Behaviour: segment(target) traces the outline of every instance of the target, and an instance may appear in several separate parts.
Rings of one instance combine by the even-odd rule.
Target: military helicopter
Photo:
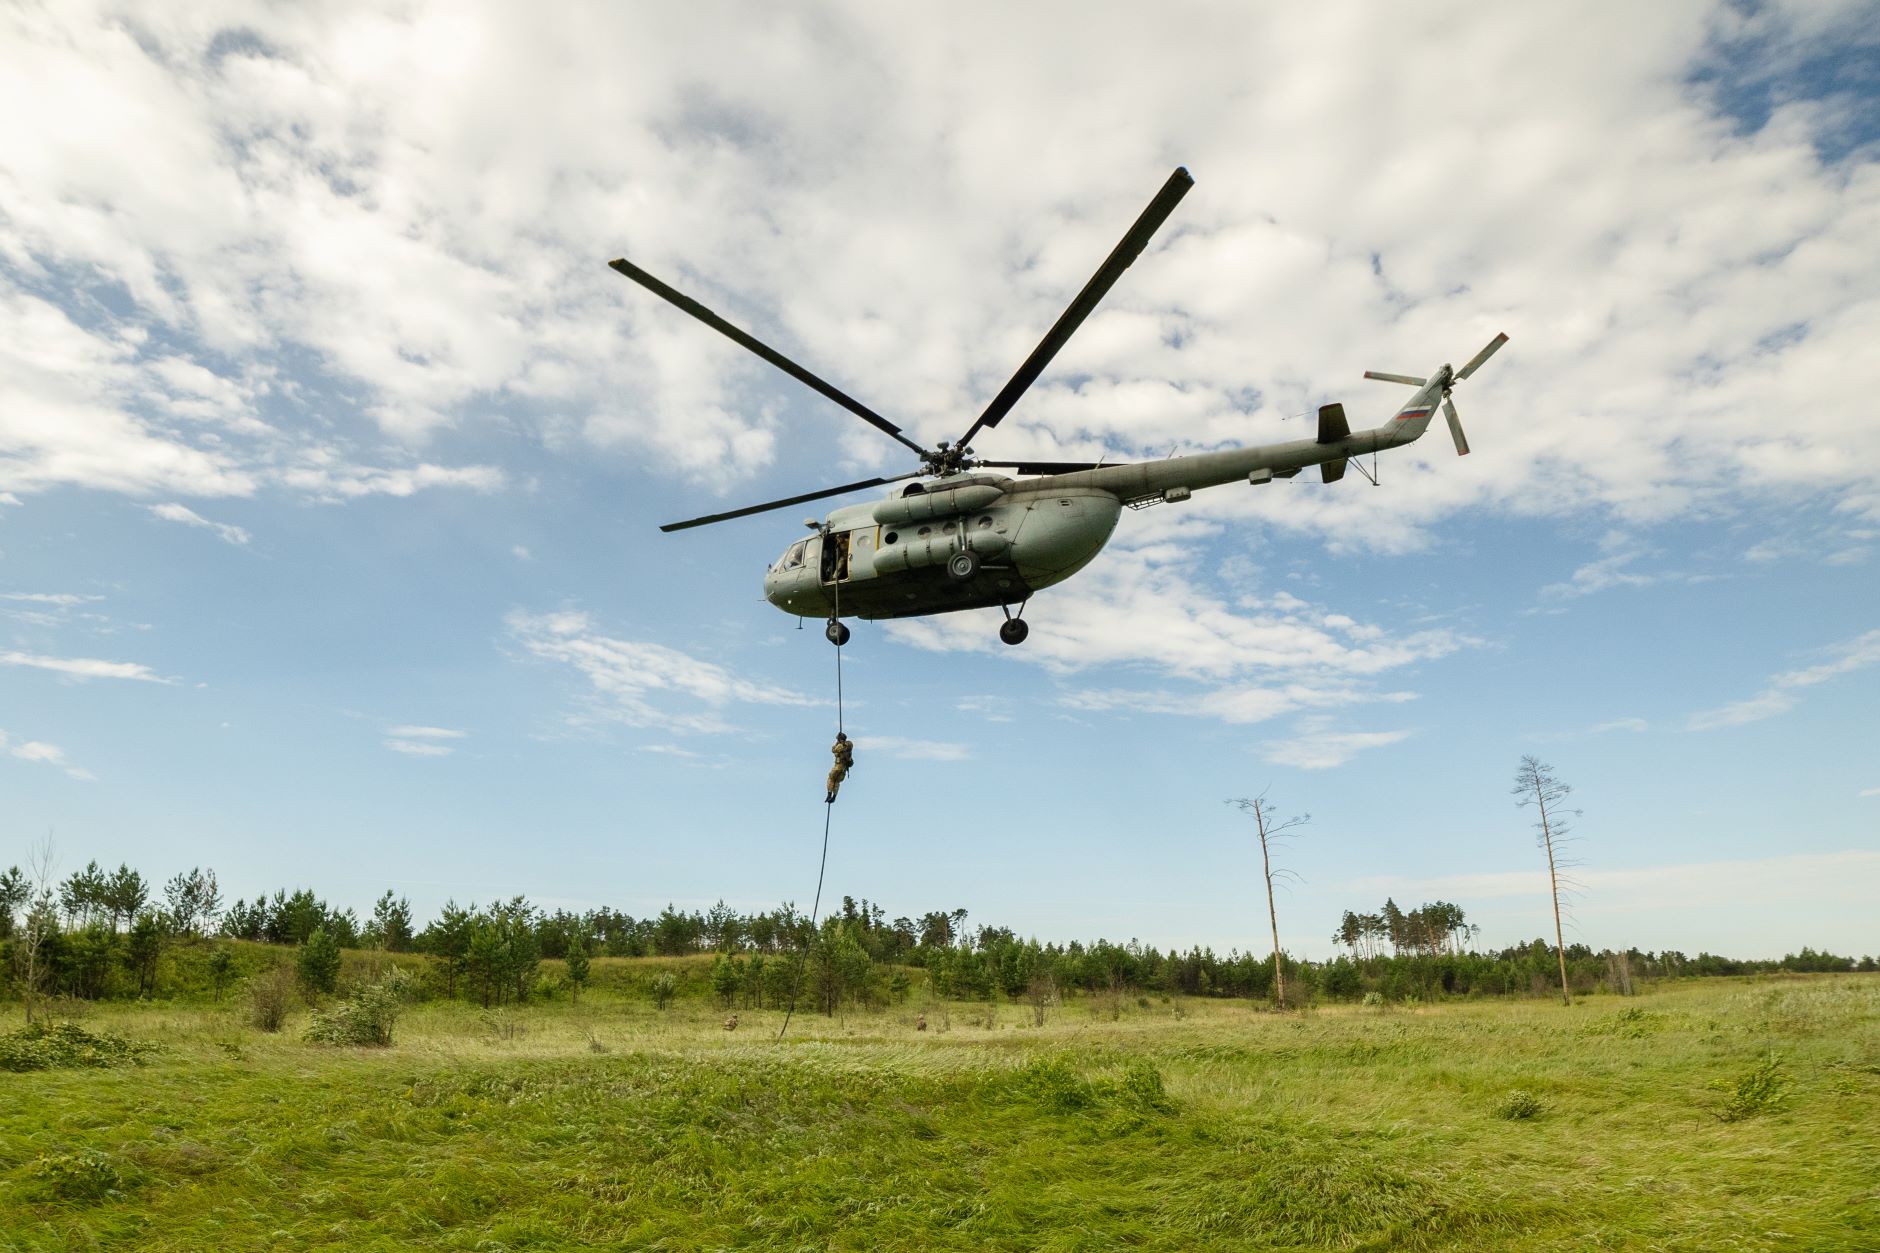
[[[1459,455],[1470,452],[1450,393],[1508,340],[1499,334],[1458,371],[1445,363],[1427,378],[1367,371],[1364,377],[1412,385],[1417,391],[1388,421],[1353,433],[1341,403],[1320,406],[1315,438],[1136,463],[991,461],[976,458],[970,441],[1000,423],[1129,266],[1194,183],[1187,170],[1179,166],[1045,337],[969,428],[954,442],[926,449],[889,420],[624,258],[609,262],[612,268],[884,432],[919,457],[919,468],[904,474],[872,478],[661,526],[674,532],[903,481],[884,501],[846,505],[804,523],[816,534],[791,544],[764,576],[764,598],[790,615],[827,618],[826,637],[840,647],[851,637],[844,615],[875,621],[997,606],[1006,614],[998,635],[1008,646],[1023,643],[1030,629],[1021,615],[1032,594],[1073,576],[1096,556],[1114,531],[1123,508],[1186,500],[1199,489],[1241,481],[1260,486],[1318,464],[1324,483],[1341,480],[1351,458],[1409,444],[1422,436],[1439,401]],[[1028,477],[1016,479],[986,470],[1003,468]]]

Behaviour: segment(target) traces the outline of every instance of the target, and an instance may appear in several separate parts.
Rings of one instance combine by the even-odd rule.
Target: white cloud
[[[175,681],[158,675],[140,663],[116,662],[86,658],[60,658],[14,651],[0,652],[0,664],[42,669],[82,679],[97,678],[118,678],[168,684]]]
[[[236,525],[212,522],[177,502],[145,506],[154,515],[162,519],[194,527],[213,530],[224,542],[236,545],[247,545],[251,537],[248,531]]]
[[[818,703],[788,689],[741,678],[726,668],[656,643],[619,639],[600,634],[587,614],[568,611],[540,614],[517,610],[504,619],[511,637],[533,656],[572,667],[588,684],[585,720],[612,720],[635,726],[664,726],[688,732],[720,732],[732,729],[720,714],[733,704],[804,706]]]
[[[14,743],[6,731],[0,731],[0,750],[17,759],[28,762],[54,766],[73,779],[83,781],[93,781],[97,777],[89,771],[70,763],[63,748],[44,742],[31,740]]]
[[[1635,717],[1624,717],[1595,725],[1587,729],[1587,735],[1598,735],[1618,731],[1633,733],[1643,733],[1650,728],[1646,720]]]
[[[959,762],[971,759],[974,754],[971,746],[963,743],[909,739],[892,736],[859,736],[855,737],[858,753],[879,753],[899,759]]]
[[[1263,759],[1271,763],[1306,769],[1326,769],[1344,765],[1360,752],[1401,742],[1413,733],[1406,730],[1383,732],[1340,732],[1332,730],[1328,720],[1316,718],[1303,719],[1288,738],[1265,741],[1261,745]]]
[[[0,593],[0,600],[45,604],[66,608],[101,600],[103,597],[71,594],[31,593]]]
[[[1394,631],[1335,613],[1286,592],[1226,600],[1206,583],[1207,551],[1187,534],[1196,522],[1173,523],[1174,543],[1159,543],[1157,535],[1118,537],[1093,566],[1050,593],[1025,644],[1012,649],[998,642],[996,610],[883,623],[890,637],[926,650],[991,652],[1068,677],[1088,669],[1147,672],[1159,677],[1151,687],[1067,685],[1059,703],[1085,712],[1123,711],[1198,716],[1230,723],[1253,723],[1298,710],[1411,700],[1415,693],[1377,687],[1382,675],[1480,645],[1479,640],[1447,627]]]
[[[1299,486],[1197,497],[1197,512],[1323,536],[1336,545],[1405,550],[1460,507],[1653,519],[1762,499],[1826,496],[1858,514],[1880,501],[1880,431],[1854,399],[1876,391],[1879,185],[1869,151],[1827,162],[1845,103],[1784,98],[1754,130],[1724,113],[1744,47],[1765,67],[1862,34],[1862,8],[1658,6],[1615,25],[1544,5],[1485,12],[1460,0],[1380,15],[1365,7],[1243,6],[1143,30],[1126,5],[883,17],[867,6],[811,3],[732,21],[713,3],[661,15],[578,2],[553,24],[493,4],[306,11],[229,1],[217,10],[141,10],[133,33],[113,6],[74,1],[9,11],[0,30],[0,109],[34,119],[0,154],[0,252],[20,288],[0,302],[0,489],[17,494],[61,483],[212,498],[282,485],[328,499],[422,487],[422,464],[309,475],[298,457],[382,436],[410,446],[476,425],[519,425],[554,444],[628,448],[727,487],[774,457],[781,422],[763,368],[598,264],[619,248],[879,403],[931,443],[979,408],[1078,288],[1178,153],[1201,180],[1174,222],[983,452],[1130,456],[1280,433],[1279,419],[1339,394],[1360,422],[1385,415],[1401,392],[1357,378],[1367,366],[1421,372],[1507,328],[1515,340],[1462,394],[1477,454],[1458,462],[1441,438],[1385,460],[1387,491]],[[1327,89],[1326,49],[1337,49],[1337,84],[1391,82],[1405,65],[1465,57],[1472,70],[1435,93]],[[884,465],[888,445],[858,428],[842,438],[843,457]],[[490,487],[487,465],[435,482]],[[1468,196],[1431,171],[1469,169]],[[1588,580],[1645,578],[1620,563]],[[1269,50],[1250,79],[1245,49]]]
[[[532,560],[532,555],[530,549],[525,546],[518,544],[511,547],[512,555],[519,561],[527,562]]]
[[[451,755],[457,746],[451,742],[468,738],[468,733],[461,730],[424,725],[406,724],[385,727],[384,733],[388,738],[382,741],[385,748],[409,756],[436,758]]]
[[[975,716],[987,722],[1008,723],[1014,720],[1014,703],[1008,698],[995,695],[975,695],[960,697],[955,706],[957,711]]]
[[[1857,794],[1858,798],[1866,798],[1880,796],[1880,788],[1869,788],[1860,790]]]
[[[454,746],[427,740],[416,740],[397,738],[389,738],[383,741],[383,745],[389,750],[410,756],[427,757],[444,757],[454,752]]]
[[[1695,731],[1713,730],[1743,725],[1787,712],[1798,703],[1797,690],[1813,686],[1880,662],[1880,630],[1875,630],[1821,650],[1830,659],[1816,665],[1772,675],[1764,690],[1752,697],[1717,708],[1692,714],[1687,720],[1685,729]]]

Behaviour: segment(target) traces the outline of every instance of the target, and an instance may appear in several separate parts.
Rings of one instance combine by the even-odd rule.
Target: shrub
[[[317,994],[331,994],[336,989],[341,960],[340,945],[325,927],[316,927],[296,953],[296,970],[301,987],[310,997]]]
[[[1717,1115],[1722,1122],[1736,1122],[1776,1109],[1786,1100],[1792,1081],[1783,1068],[1780,1056],[1772,1050],[1762,1059],[1734,1081],[1713,1080],[1709,1086],[1724,1093],[1727,1099]]]
[[[1096,1088],[1060,1056],[1037,1059],[1018,1071],[1016,1087],[1026,1096],[1053,1112],[1067,1113],[1087,1108],[1096,1103],[1098,1096]]]
[[[415,980],[400,968],[392,967],[380,978],[357,988],[347,997],[329,1010],[315,1012],[305,1038],[312,1042],[336,1045],[387,1047],[392,1044],[394,1027]]]
[[[248,982],[249,1018],[252,1025],[265,1032],[279,1032],[284,1025],[295,984],[295,974],[287,965],[281,964],[253,976]]]
[[[105,1033],[92,1033],[73,1023],[51,1025],[42,1021],[0,1036],[0,1070],[20,1072],[59,1068],[92,1067],[101,1068],[127,1063],[140,1064],[144,1057],[154,1051],[156,1046]]]
[[[31,1163],[27,1172],[42,1194],[56,1199],[72,1201],[96,1201],[124,1191],[126,1178],[107,1154],[88,1149],[70,1153],[42,1154]]]
[[[1517,1088],[1507,1091],[1492,1110],[1497,1117],[1512,1121],[1539,1118],[1546,1110],[1546,1104],[1536,1093],[1524,1088]]]
[[[1126,1067],[1118,1085],[1119,1093],[1125,1103],[1143,1111],[1170,1112],[1175,1106],[1167,1095],[1162,1074],[1159,1069],[1145,1059],[1134,1059]]]
[[[664,972],[653,977],[648,985],[657,1008],[664,1011],[677,993],[677,980],[671,972]]]

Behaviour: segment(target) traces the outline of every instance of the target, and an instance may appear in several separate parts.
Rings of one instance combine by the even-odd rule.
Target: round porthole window
[[[896,542],[898,538],[898,533],[891,531],[885,534],[883,539],[884,545],[890,545]]]
[[[981,517],[978,521],[977,526],[982,529],[990,527],[993,522],[993,518],[989,515]]]
[[[931,534],[932,527],[928,526],[923,526],[919,528],[918,534],[921,536],[927,536]]]

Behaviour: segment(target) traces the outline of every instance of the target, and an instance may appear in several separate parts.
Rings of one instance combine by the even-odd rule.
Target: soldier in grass
[[[843,732],[839,731],[832,747],[834,762],[826,781],[827,791],[825,803],[831,803],[835,800],[841,784],[854,764],[853,745]]]

